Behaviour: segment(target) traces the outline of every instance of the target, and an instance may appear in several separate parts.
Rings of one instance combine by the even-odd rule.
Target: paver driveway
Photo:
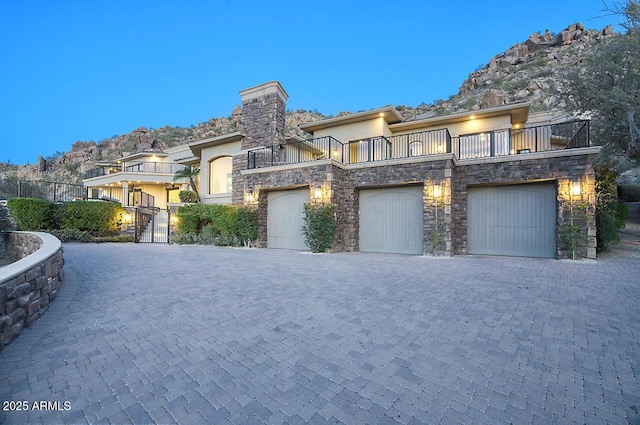
[[[640,423],[640,259],[608,259],[591,262],[463,256],[446,259],[354,253],[319,255],[290,251],[159,245],[67,244],[65,250],[67,280],[60,295],[43,318],[0,353],[0,401],[29,401],[29,411],[1,411],[0,423],[307,423],[389,424],[454,423]],[[31,410],[32,403],[42,401],[60,401],[60,411]]]

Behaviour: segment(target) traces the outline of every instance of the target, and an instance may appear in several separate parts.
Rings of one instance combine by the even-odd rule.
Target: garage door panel
[[[360,190],[360,220],[359,233],[360,251],[367,252],[378,252],[416,254],[423,254],[423,203],[422,194],[423,190],[421,186],[409,186],[411,187],[395,188],[366,189]]]
[[[276,191],[268,193],[267,229],[267,247],[272,248],[293,249],[304,250],[308,249],[304,241],[304,237],[301,230],[304,223],[304,203],[308,203],[310,198],[309,193],[309,189],[303,189]]]
[[[472,188],[468,189],[468,254],[479,254],[522,256],[554,258],[556,249],[555,241],[556,209],[556,189],[554,183],[537,183],[520,185],[494,187]]]

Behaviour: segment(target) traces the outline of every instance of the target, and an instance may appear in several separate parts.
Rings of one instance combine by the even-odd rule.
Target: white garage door
[[[472,254],[480,254],[556,258],[556,183],[534,183],[516,185],[472,188],[468,188],[467,219],[468,244],[467,253]]]
[[[301,229],[304,223],[304,212],[303,205],[310,201],[309,188],[297,189],[269,192],[267,197],[268,201],[267,220],[267,246],[270,248],[277,248],[307,250],[308,248],[305,243],[303,234]]]
[[[362,189],[359,193],[359,243],[360,251],[411,254],[423,254],[424,245],[423,238],[424,231],[423,227],[423,186],[407,186],[390,188]]]

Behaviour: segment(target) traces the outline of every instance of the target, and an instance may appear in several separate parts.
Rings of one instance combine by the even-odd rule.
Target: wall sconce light
[[[438,184],[434,184],[433,189],[433,194],[434,198],[440,198],[442,195],[442,189],[440,185]]]
[[[248,191],[248,193],[252,195],[253,193],[253,186],[249,186]]]
[[[247,190],[246,189],[245,197],[246,203],[253,203],[255,199],[253,186],[249,186]]]
[[[321,198],[322,196],[322,191],[320,186],[316,186],[315,189],[314,194],[314,198],[317,200]]]
[[[581,185],[580,181],[573,181],[572,184],[571,192],[573,196],[579,196],[581,193]]]
[[[127,223],[131,223],[132,221],[132,214],[127,212],[124,215],[124,222]]]

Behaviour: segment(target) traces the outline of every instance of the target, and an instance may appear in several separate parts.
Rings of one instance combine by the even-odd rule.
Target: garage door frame
[[[267,194],[267,248],[305,250],[309,249],[304,242],[304,236],[302,233],[302,226],[304,222],[304,211],[303,207],[304,203],[310,202],[310,191],[309,187],[295,188],[269,191]]]
[[[543,181],[493,186],[471,186],[467,188],[467,254],[515,256],[547,258],[556,258],[557,254],[557,181]]]
[[[412,185],[375,187],[363,187],[358,189],[358,204],[359,218],[358,233],[359,251],[364,252],[375,252],[409,254],[420,255],[424,254],[424,185]]]

